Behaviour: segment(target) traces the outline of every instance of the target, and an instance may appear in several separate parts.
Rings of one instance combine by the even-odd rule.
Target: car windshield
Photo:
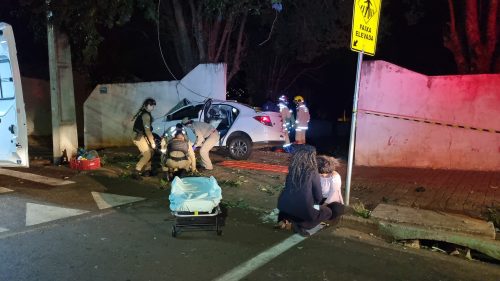
[[[203,104],[199,104],[194,106],[192,105],[188,106],[179,110],[180,111],[175,112],[170,116],[172,116],[170,120],[181,120],[185,117],[187,117],[190,119],[194,119],[198,117],[198,114],[201,109],[203,106]]]

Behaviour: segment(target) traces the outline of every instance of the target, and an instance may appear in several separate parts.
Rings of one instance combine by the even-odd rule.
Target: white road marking
[[[52,223],[48,224],[36,225],[29,228],[25,228],[21,230],[15,231],[13,230],[9,232],[5,233],[0,233],[0,240],[5,238],[14,237],[18,235],[21,235],[33,233],[37,231],[44,230],[52,229],[53,228],[62,226],[64,224],[56,223]],[[77,217],[72,221],[81,222],[97,218],[101,218],[110,214],[112,214],[116,212],[115,210],[107,210],[94,214],[90,213],[87,217],[87,215]]]
[[[0,187],[0,194],[4,193],[13,192],[13,190],[3,187]]]
[[[15,177],[35,182],[43,183],[44,184],[56,186],[70,184],[74,183],[73,181],[63,180],[58,179],[39,175],[30,173],[16,171],[14,170],[4,169],[0,168],[0,175],[3,175]]]
[[[221,276],[215,279],[215,281],[234,281],[239,280],[243,278],[252,272],[270,261],[287,250],[306,239],[306,237],[303,237],[298,234],[295,234],[278,244],[272,247],[261,253],[255,257],[247,261],[228,272]]]
[[[253,258],[247,261],[221,276],[213,280],[216,281],[236,281],[242,279],[252,272],[269,262],[273,259],[304,240],[307,238],[302,236],[298,234],[295,234],[285,240],[261,253]],[[325,226],[320,224],[315,227],[306,231],[311,235],[315,234]]]
[[[0,233],[3,232],[10,230],[5,228],[0,227]]]
[[[112,194],[109,193],[91,192],[94,199],[99,209],[105,209],[117,206],[126,204],[140,201],[145,200],[145,198],[120,195]]]
[[[82,214],[89,212],[85,210],[74,209],[59,207],[43,205],[32,203],[26,203],[26,226],[29,226],[47,222],[72,216],[76,216]]]

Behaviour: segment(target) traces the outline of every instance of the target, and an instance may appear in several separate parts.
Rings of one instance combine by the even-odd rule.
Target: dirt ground
[[[233,160],[223,151],[213,151],[209,154],[214,165],[213,171],[205,171],[199,174],[201,176],[214,176],[222,189],[223,200],[230,206],[235,207],[251,208],[262,210],[271,210],[276,207],[277,199],[279,192],[283,189],[285,180],[286,174],[282,173],[253,170],[238,169],[226,167],[217,164],[225,160]],[[135,147],[128,147],[126,148],[112,148],[99,151],[103,166],[100,170],[93,171],[92,174],[103,174],[112,177],[130,177],[130,173],[133,169],[137,160],[138,152]],[[267,164],[288,166],[290,154],[271,151],[267,149],[254,150],[248,161]],[[162,180],[161,174],[152,177],[144,178],[144,182],[163,189],[168,189],[170,186],[169,182]],[[158,163],[159,159],[154,159],[153,169],[159,172],[160,168]]]
[[[497,173],[446,170],[372,167],[362,167],[356,166],[353,170],[350,198],[350,206],[361,205],[361,216],[374,209],[380,202],[384,203],[465,215],[472,217],[498,222],[500,195],[497,191],[500,181]],[[203,172],[200,176],[214,176],[222,189],[223,199],[227,205],[269,211],[276,207],[277,198],[284,185],[286,175],[283,173],[255,170],[236,169],[217,165],[222,161],[231,159],[222,151],[214,151],[210,154],[215,170]],[[98,151],[103,165],[99,170],[80,172],[61,166],[54,166],[47,161],[32,154],[29,172],[59,178],[70,178],[79,174],[122,178],[121,184],[130,183],[131,188],[137,183],[130,177],[138,158],[138,151],[136,147],[125,148],[111,148]],[[254,151],[248,161],[259,163],[288,166],[290,154],[263,149]],[[160,176],[145,178],[142,184],[168,192],[170,182],[162,180]],[[0,176],[0,185],[9,188],[10,184],[21,186],[28,184],[19,179],[17,183],[11,183],[8,177]],[[346,163],[342,160],[339,172],[345,185],[346,173]],[[157,156],[156,163],[160,162]]]

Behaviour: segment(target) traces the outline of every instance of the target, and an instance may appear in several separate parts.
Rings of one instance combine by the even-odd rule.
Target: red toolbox
[[[95,158],[91,160],[80,160],[73,158],[70,162],[70,167],[71,169],[82,170],[92,170],[97,169],[101,167],[100,160],[100,158]]]

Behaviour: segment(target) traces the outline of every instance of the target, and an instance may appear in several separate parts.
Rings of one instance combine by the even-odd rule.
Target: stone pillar
[[[53,160],[54,164],[60,163],[61,158],[63,155],[63,151],[67,151],[68,161],[76,153],[78,146],[78,142],[76,118],[72,68],[70,44],[67,35],[59,31],[49,22],[47,35],[48,41],[50,80],[51,106],[52,118]]]

